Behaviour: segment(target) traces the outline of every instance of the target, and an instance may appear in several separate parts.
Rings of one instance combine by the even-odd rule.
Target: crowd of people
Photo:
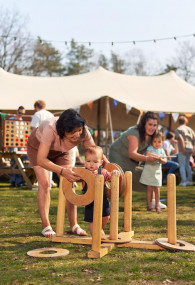
[[[162,167],[168,168],[168,174],[179,171],[181,178],[180,186],[184,186],[193,185],[192,170],[190,166],[190,157],[195,151],[195,134],[193,130],[187,126],[188,121],[185,116],[180,116],[178,121],[179,125],[175,133],[169,132],[166,136],[165,141],[163,134],[158,131],[157,116],[152,112],[146,112],[142,117],[138,125],[131,127],[127,130],[117,139],[111,144],[109,152],[109,160],[105,157],[101,148],[97,147],[83,117],[73,109],[69,109],[63,112],[59,117],[55,117],[50,112],[46,111],[45,101],[37,100],[34,106],[36,111],[32,118],[31,124],[32,130],[27,143],[27,152],[28,158],[35,172],[38,183],[37,201],[42,224],[42,234],[46,237],[51,237],[55,235],[49,220],[50,196],[51,179],[49,173],[54,172],[74,183],[82,178],[71,169],[75,164],[75,158],[78,157],[81,163],[95,175],[99,173],[103,174],[106,180],[110,180],[113,173],[103,171],[101,166],[109,162],[117,163],[124,171],[131,171],[133,175],[133,191],[146,191],[146,196],[147,210],[160,213],[162,209],[167,207],[160,200],[160,187],[162,184]],[[66,200],[66,207],[70,225],[71,232],[81,235],[87,235],[86,231],[81,228],[77,223],[77,207]],[[102,234],[104,234],[103,228],[109,220],[109,203],[106,197],[106,193],[104,190],[104,200],[102,225]],[[85,207],[85,221],[89,222],[90,233],[92,233],[93,227],[93,203]],[[85,161],[80,157],[77,146],[82,143],[86,149],[85,154]],[[18,115],[22,116],[26,111],[19,106]],[[137,167],[141,161],[144,165],[143,168]],[[83,184],[83,193],[85,193],[87,186]],[[167,177],[163,180],[166,184]]]

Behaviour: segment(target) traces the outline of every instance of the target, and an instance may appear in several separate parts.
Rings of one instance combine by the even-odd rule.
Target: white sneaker
[[[186,186],[193,186],[193,181],[187,181],[186,184]]]
[[[161,202],[159,202],[159,205],[160,209],[166,209],[168,207],[166,205]]]
[[[57,184],[52,180],[50,181],[51,187],[52,187],[56,188],[57,186]]]
[[[166,205],[160,202],[159,201],[159,205],[160,209],[165,209],[168,207]],[[152,199],[151,205],[150,203],[151,208],[155,208],[155,199]]]
[[[187,186],[187,182],[180,182],[178,186],[182,186],[183,187]]]

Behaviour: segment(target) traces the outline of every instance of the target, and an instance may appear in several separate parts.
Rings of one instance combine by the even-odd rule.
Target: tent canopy
[[[149,110],[159,112],[184,112],[195,113],[195,88],[177,76],[175,72],[171,71],[167,74],[156,76],[131,76],[112,72],[100,67],[96,70],[85,74],[62,77],[36,77],[12,74],[7,72],[0,68],[0,93],[1,97],[0,110],[14,110],[20,105],[24,105],[26,109],[33,109],[34,102],[41,99],[45,101],[49,110],[62,110],[79,106],[98,99],[104,96],[108,96],[122,103],[130,105],[135,108],[140,110]]]

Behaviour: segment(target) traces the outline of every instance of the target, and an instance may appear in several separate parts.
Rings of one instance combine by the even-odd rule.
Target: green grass
[[[36,201],[36,196],[37,192],[28,190],[9,189],[7,183],[0,183],[0,210],[1,214],[0,223],[1,230],[0,235],[1,242],[0,249],[1,253],[0,258],[0,284],[115,284],[195,284],[195,253],[145,250],[125,248],[115,248],[108,254],[102,258],[97,260],[92,260],[87,258],[87,254],[90,249],[90,246],[61,243],[54,243],[40,235],[41,227]],[[142,240],[153,241],[158,238],[167,237],[167,211],[165,210],[159,214],[145,211],[145,194],[141,193],[133,192],[133,211],[132,228],[135,232],[134,240]],[[177,187],[177,239],[195,244],[195,187]],[[35,258],[27,256],[27,251],[45,247],[53,247],[69,249],[70,253],[68,256],[57,258]],[[58,189],[51,190],[51,209],[50,213],[51,223],[55,230],[57,207]],[[88,231],[88,225],[83,220],[84,207],[78,208],[78,221],[81,226]],[[120,199],[119,231],[123,231],[123,198]],[[161,193],[161,198],[166,198],[166,188],[162,186]],[[66,230],[69,230],[67,223]],[[108,225],[106,230],[108,233]]]

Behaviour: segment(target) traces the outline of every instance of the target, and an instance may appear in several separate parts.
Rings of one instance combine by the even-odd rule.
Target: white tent
[[[168,112],[182,112],[195,113],[195,88],[180,78],[172,71],[166,74],[157,76],[132,76],[111,72],[99,67],[97,70],[87,73],[79,75],[52,78],[17,75],[9,73],[0,68],[0,110],[15,110],[20,105],[24,105],[26,109],[33,109],[33,105],[36,100],[43,99],[47,104],[47,109],[52,110],[63,110],[72,107],[76,107],[98,99],[104,96],[108,96],[122,103],[130,105],[137,109],[146,110]]]

